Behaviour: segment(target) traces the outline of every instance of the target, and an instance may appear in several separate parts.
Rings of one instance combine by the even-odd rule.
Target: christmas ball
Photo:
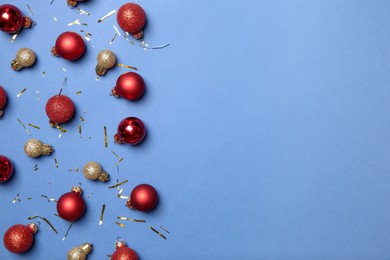
[[[11,64],[11,68],[16,71],[21,70],[19,69],[30,67],[34,65],[36,61],[36,56],[33,50],[28,48],[22,48],[20,49],[19,49],[14,60],[12,60]]]
[[[0,6],[0,30],[9,33],[14,33],[18,31],[23,27],[28,29],[31,25],[31,19],[28,17],[23,17],[22,13],[21,12],[16,6],[8,4],[5,4]]]
[[[69,7],[74,7],[78,5],[78,2],[82,2],[86,0],[67,0],[67,3]]]
[[[111,259],[112,260],[137,260],[139,259],[137,253],[132,249],[128,247],[127,246],[125,242],[121,241],[116,243],[116,251],[112,254]]]
[[[146,16],[145,12],[142,7],[137,4],[133,3],[127,3],[123,5],[122,5],[118,11],[117,14],[117,22],[121,29],[131,34],[137,39],[141,39],[143,36],[142,28],[143,29],[146,23]]]
[[[5,91],[3,87],[1,85],[0,87],[0,117],[4,114],[3,110],[6,105],[7,101],[7,96]]]
[[[112,94],[116,97],[122,97],[129,100],[136,100],[141,97],[145,90],[145,84],[143,78],[138,74],[134,72],[127,72],[129,73],[125,73],[118,77],[116,84],[116,85],[112,90]]]
[[[112,51],[108,50],[104,50],[98,53],[97,60],[98,63],[95,69],[97,75],[101,76],[105,75],[108,69],[110,69],[116,65],[116,60],[117,62],[116,56]]]
[[[12,163],[6,156],[0,155],[0,183],[6,182],[8,180],[12,177],[13,173],[13,165]]]
[[[57,38],[55,46],[53,47],[51,51],[52,55],[57,56],[59,56],[65,59],[73,61],[78,59],[84,54],[85,50],[85,45],[84,41],[80,35],[74,32],[64,32]]]
[[[129,117],[124,119],[120,122],[118,126],[117,133],[114,137],[115,141],[116,142],[120,144],[125,143],[131,145],[135,145],[141,142],[144,138],[146,134],[146,129],[144,123],[139,119],[135,117]]]
[[[55,95],[48,100],[46,104],[46,113],[48,117],[50,120],[50,124],[54,126],[59,125],[57,124],[65,123],[71,120],[74,115],[75,111],[75,107],[71,99],[68,97],[64,95]]]
[[[26,226],[19,224],[12,226],[8,229],[4,235],[3,239],[3,243],[6,249],[11,252],[19,254],[23,253],[27,251],[32,247],[34,240],[34,234],[39,230],[36,224],[33,223]]]
[[[66,193],[62,195],[59,199],[57,203],[57,211],[59,216],[64,219],[72,222],[77,220],[81,217],[82,217],[85,211],[86,207],[86,205],[82,197],[81,198],[82,191],[80,187],[73,187],[71,192]]]
[[[102,182],[107,182],[109,179],[109,177],[107,173],[102,169],[101,165],[95,162],[88,162],[83,168],[83,173],[86,178],[92,180],[98,180]]]
[[[24,146],[24,151],[29,157],[36,158],[42,155],[50,155],[54,150],[52,146],[45,144],[44,144],[40,141],[36,139],[31,139],[27,141]]]
[[[130,208],[145,212],[147,212],[153,210],[156,206],[158,202],[158,195],[156,190],[151,185],[145,184],[140,184],[133,189],[127,202],[127,206]]]
[[[67,255],[67,259],[70,260],[83,260],[87,259],[87,255],[92,251],[92,244],[89,243],[85,243],[80,246],[75,247],[69,250]]]

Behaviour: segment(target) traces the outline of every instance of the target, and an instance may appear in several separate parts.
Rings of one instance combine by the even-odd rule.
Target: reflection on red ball
[[[148,184],[140,184],[133,189],[130,195],[130,198],[127,203],[127,206],[134,209],[145,212],[153,210],[156,206],[158,202],[158,196],[157,192],[154,188],[154,187]]]
[[[127,3],[123,5],[122,5],[118,11],[117,14],[117,22],[121,29],[131,34],[137,39],[139,39],[143,37],[142,29],[143,29],[146,23],[146,16],[145,12],[142,7],[137,4],[133,3]]]
[[[6,182],[8,180],[12,177],[13,173],[13,165],[9,159],[5,156],[0,155],[0,183]]]
[[[7,250],[13,253],[21,254],[29,250],[33,244],[34,240],[34,233],[29,227],[24,225],[19,224],[17,225],[11,226],[6,232],[4,235],[3,240],[4,245]]]
[[[9,33],[14,33],[21,29],[21,28],[23,24],[23,17],[21,12],[16,6],[8,4],[6,4],[0,6],[0,30]]]
[[[48,100],[46,104],[46,113],[52,124],[58,124],[65,123],[72,119],[74,115],[75,111],[75,107],[71,99],[68,97],[64,95],[55,95]]]
[[[119,96],[129,100],[135,100],[141,97],[145,90],[145,84],[143,78],[138,74],[134,72],[129,72],[121,75],[117,80],[116,85],[113,90],[113,94],[116,96]]]
[[[117,143],[124,143],[132,145],[135,145],[141,142],[144,138],[146,134],[146,129],[144,123],[139,119],[135,117],[129,117],[124,119],[120,122],[118,126],[117,133],[114,138]]]
[[[122,248],[118,248],[111,257],[111,260],[137,260],[139,259],[137,253],[133,250],[131,248],[125,247],[120,247]]]
[[[64,194],[59,198],[59,199],[57,203],[57,211],[60,217],[68,221],[72,222],[77,220],[81,217],[82,217],[85,211],[86,207],[86,205],[83,199],[80,195],[75,192],[69,192]]]
[[[64,32],[57,38],[54,50],[52,50],[53,53],[65,59],[73,61],[78,59],[84,54],[85,50],[85,45],[84,41],[80,35],[74,32]]]

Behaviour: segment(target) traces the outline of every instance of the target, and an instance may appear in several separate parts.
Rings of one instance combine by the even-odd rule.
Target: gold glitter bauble
[[[33,50],[32,50],[28,48],[21,48],[16,54],[16,55],[15,59],[11,62],[11,68],[14,70],[21,70],[19,69],[30,67],[34,65],[36,61],[36,56]]]

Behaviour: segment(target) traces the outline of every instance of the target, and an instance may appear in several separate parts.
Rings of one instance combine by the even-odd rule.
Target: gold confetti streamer
[[[32,198],[27,198],[27,200],[32,200]]]
[[[44,71],[42,71],[42,77],[45,77],[46,76],[46,72]]]
[[[22,126],[25,130],[28,135],[31,136],[31,135],[27,128],[22,122],[20,119],[17,119],[18,121]]]
[[[118,215],[117,219],[124,220],[129,220],[133,222],[139,222],[143,223],[147,222],[145,220],[141,220],[127,217],[119,216]]]
[[[53,198],[49,198],[49,197],[45,195],[42,195],[40,196],[48,200],[48,202],[52,201],[53,202],[59,202],[57,200]]]
[[[166,240],[167,238],[162,234],[151,226],[149,226],[149,228],[161,237]]]
[[[21,200],[19,196],[19,192],[13,200],[12,203],[16,204],[14,203],[18,202],[21,202]]]
[[[10,40],[11,43],[13,43],[17,37],[20,31],[16,33],[15,33]]]
[[[80,118],[83,123],[85,120],[81,115]]]
[[[90,13],[83,10],[79,8],[78,9],[78,14],[88,15],[89,17]]]
[[[77,25],[82,25],[87,26],[87,24],[85,23],[81,23],[79,19],[76,20],[68,24],[68,26]]]
[[[53,231],[57,234],[58,234],[57,230],[56,230],[52,224],[51,224],[49,220],[44,217],[36,216],[32,216],[27,218],[29,219],[27,220],[33,220],[31,219],[39,218],[47,223]]]
[[[121,35],[120,33],[114,24],[113,27],[116,32],[120,37]]]
[[[78,129],[80,137],[81,139],[82,137],[82,126],[80,125],[79,124]]]
[[[112,186],[107,187],[110,189],[119,187],[124,184],[128,182],[128,180],[125,180]]]
[[[55,0],[52,0],[50,3],[51,6],[52,4]]]
[[[104,142],[106,149],[108,147],[108,143],[107,130],[105,125],[104,128]]]
[[[161,226],[159,227],[167,233],[170,234],[170,232],[166,229],[163,227]]]
[[[40,100],[38,89],[36,92],[37,102],[41,101]]]
[[[115,33],[115,34],[111,41],[110,40],[110,45],[113,43],[117,36],[117,33]]]
[[[32,10],[28,4],[26,4],[28,8],[32,15],[34,15],[33,11]]]
[[[124,224],[117,221],[114,222],[119,226],[123,228],[125,228],[125,225]]]
[[[104,204],[103,203],[102,208],[100,216],[99,225],[102,225],[103,221],[104,214],[106,205]]]
[[[25,87],[24,89],[20,91],[17,95],[17,97],[19,97],[27,90]]]
[[[76,94],[81,94],[83,92],[81,91],[77,91]]]
[[[62,87],[63,86],[67,85],[67,77],[65,77],[62,83]],[[62,92],[62,89],[61,90]],[[60,93],[61,93],[61,92],[60,91]],[[60,95],[60,94],[59,93],[59,95]]]
[[[118,62],[117,66],[131,69],[136,70],[138,70],[136,67],[123,64],[119,63]]]
[[[101,22],[115,13],[116,13],[116,10],[113,10],[98,20],[98,24],[99,23]]]
[[[40,129],[40,127],[34,124],[30,123],[28,125],[37,129]]]
[[[40,168],[38,168],[38,164],[35,164],[34,167],[34,171],[36,171]]]
[[[56,168],[60,167],[59,166],[56,158],[54,156],[54,160]]]
[[[53,17],[54,21],[57,22],[58,21],[56,17]]]
[[[79,172],[79,168],[74,168],[76,169],[70,169],[67,171],[72,171]]]
[[[69,226],[69,227],[62,240],[64,241],[66,238],[73,224],[72,222]]]

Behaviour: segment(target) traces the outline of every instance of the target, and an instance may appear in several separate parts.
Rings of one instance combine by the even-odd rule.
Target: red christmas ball
[[[123,5],[122,5],[118,11],[117,14],[117,22],[121,29],[131,34],[137,39],[143,38],[143,34],[142,30],[144,27],[146,23],[146,16],[145,12],[142,7],[137,4],[133,3],[127,3]]]
[[[74,187],[71,192],[66,193],[62,195],[59,199],[57,203],[57,211],[60,217],[68,221],[72,222],[77,220],[81,217],[82,217],[84,213],[86,208],[86,204],[81,196],[81,189],[78,187]]]
[[[52,54],[56,56],[59,56],[65,59],[73,61],[78,59],[84,54],[85,50],[85,45],[84,41],[80,35],[74,32],[64,32],[57,38],[55,46],[52,49]]]
[[[144,123],[139,119],[135,117],[129,117],[124,119],[120,122],[118,126],[117,133],[114,137],[115,141],[120,144],[124,143],[132,145],[135,145],[141,142],[144,138],[146,134],[146,129]]]
[[[132,249],[128,247],[124,241],[121,240],[116,243],[116,250],[111,257],[111,260],[138,260],[138,256],[136,252]]]
[[[48,100],[46,104],[46,113],[52,125],[56,125],[58,124],[65,123],[71,120],[74,115],[75,111],[75,107],[71,99],[68,97],[64,95],[55,95]]]
[[[153,210],[156,206],[158,202],[158,195],[156,190],[151,185],[145,184],[140,184],[133,189],[127,202],[127,206],[134,209],[145,212]]]
[[[12,177],[13,173],[13,165],[9,159],[5,156],[0,155],[0,183],[6,182],[8,180]]]
[[[0,118],[3,114],[3,110],[7,102],[7,96],[5,91],[1,85],[0,87]]]
[[[19,224],[12,226],[8,229],[4,235],[3,239],[3,243],[6,249],[11,252],[14,253],[20,254],[25,252],[29,250],[32,246],[34,241],[34,235],[38,230],[37,226],[34,224],[30,224],[27,226]]]
[[[127,72],[129,73],[125,73],[118,77],[116,84],[112,91],[112,94],[117,97],[122,97],[129,100],[135,100],[141,97],[145,90],[145,84],[143,78],[138,74],[134,72]]]
[[[23,16],[21,12],[16,6],[8,4],[6,4],[0,6],[0,30],[9,33],[14,33],[21,29],[23,25]]]

